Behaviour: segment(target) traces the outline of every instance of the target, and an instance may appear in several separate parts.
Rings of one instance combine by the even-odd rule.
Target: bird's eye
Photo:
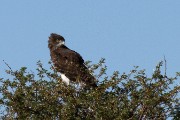
[[[56,42],[60,41],[58,40],[60,39],[56,39]]]

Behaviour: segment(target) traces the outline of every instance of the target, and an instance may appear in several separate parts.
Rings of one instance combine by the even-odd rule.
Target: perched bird
[[[62,80],[68,85],[69,85],[70,81],[72,81],[78,83],[79,83],[84,86],[95,87],[97,86],[96,81],[96,80],[93,75],[89,72],[88,68],[85,66],[84,61],[80,54],[68,48],[65,44],[65,39],[60,35],[53,33],[52,33],[49,38],[48,42],[48,46],[50,50],[50,53],[51,59],[57,72],[60,72]]]

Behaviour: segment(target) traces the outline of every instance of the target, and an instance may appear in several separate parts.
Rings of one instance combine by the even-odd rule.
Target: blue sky
[[[151,74],[156,64],[166,56],[167,62],[167,73],[170,75],[175,75],[174,73],[180,70],[180,6],[180,0],[110,0],[61,0],[39,0],[33,1],[17,0],[19,1],[2,0],[0,3],[0,56],[0,71],[1,75],[0,77],[5,76],[4,70],[8,69],[3,62],[4,60],[15,70],[23,66],[27,66],[29,70],[36,70],[36,61],[41,60],[47,67],[47,63],[50,59],[49,51],[47,44],[48,36],[53,32],[60,34],[65,37],[67,46],[81,54],[85,60],[90,60],[96,63],[101,58],[106,58],[106,64],[108,67],[108,72],[109,74],[116,70],[122,72],[131,70],[136,65],[140,66],[142,69],[146,69],[149,74]]]

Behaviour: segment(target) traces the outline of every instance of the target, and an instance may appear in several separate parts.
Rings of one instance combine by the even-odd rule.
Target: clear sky
[[[28,0],[1,0],[0,3],[0,71],[1,77],[5,75],[4,70],[8,68],[3,64],[3,59],[15,70],[23,66],[27,66],[29,70],[36,70],[36,61],[41,60],[45,66],[50,59],[49,50],[47,46],[48,37],[52,32],[60,34],[66,39],[66,45],[70,48],[78,52],[83,56],[84,60],[90,60],[96,63],[101,58],[106,58],[106,64],[108,67],[108,72],[111,73],[116,70],[122,72],[131,70],[135,64],[143,69],[147,69],[147,72],[151,74],[156,64],[166,56],[167,62],[167,71],[169,75],[174,75],[175,72],[180,71],[180,0],[36,0],[32,1]]]

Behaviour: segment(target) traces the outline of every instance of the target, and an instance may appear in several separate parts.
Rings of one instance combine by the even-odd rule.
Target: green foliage
[[[179,96],[177,96],[180,89],[180,86],[174,84],[178,79],[180,75],[179,73],[174,77],[167,77],[165,71],[165,75],[162,75],[161,70],[163,63],[161,62],[157,65],[155,70],[151,77],[147,77],[145,70],[138,70],[138,67],[136,67],[127,74],[125,73],[121,74],[116,70],[110,77],[106,75],[107,68],[104,64],[106,60],[102,59],[97,64],[89,65],[91,63],[87,61],[87,65],[91,72],[95,74],[95,77],[99,80],[98,85],[96,89],[85,90],[79,87],[76,83],[72,83],[71,85],[67,86],[64,84],[58,74],[54,71],[52,66],[49,71],[44,68],[41,62],[37,62],[37,76],[33,73],[27,72],[27,68],[23,67],[19,70],[14,71],[9,67],[10,69],[5,72],[10,75],[12,79],[0,79],[1,84],[0,90],[1,96],[0,100],[1,106],[1,110],[5,109],[1,115],[1,119],[9,120],[17,118],[18,119],[49,119],[55,120],[59,119],[64,120],[79,120],[83,119],[90,120],[94,119],[101,120],[131,120],[154,119],[161,119],[163,120],[171,117],[175,119],[179,119]]]

